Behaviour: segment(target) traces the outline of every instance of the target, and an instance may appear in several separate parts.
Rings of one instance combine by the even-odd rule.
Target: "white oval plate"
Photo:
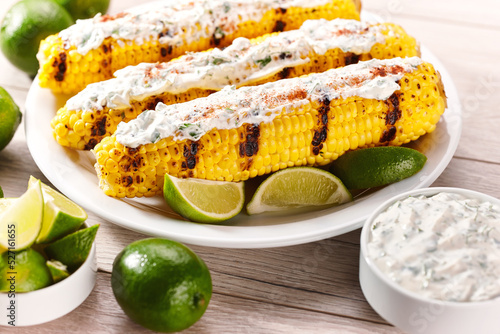
[[[153,236],[164,237],[191,244],[207,246],[233,248],[259,248],[284,246],[310,242],[335,236],[360,228],[375,208],[388,199],[400,193],[431,185],[445,169],[452,157],[457,147],[461,133],[462,124],[460,103],[456,89],[450,76],[439,60],[426,48],[422,46],[422,58],[432,63],[441,74],[448,98],[448,107],[434,132],[423,137],[410,145],[426,155],[428,159],[423,169],[414,176],[399,182],[359,196],[352,202],[338,207],[298,212],[265,214],[250,216],[242,213],[222,225],[210,225],[187,222],[171,210],[160,196],[154,198],[128,199],[118,199],[105,196],[98,186],[98,180],[93,166],[94,158],[90,152],[79,152],[59,146],[53,138],[50,122],[58,108],[63,106],[66,98],[53,95],[50,90],[40,88],[36,78],[33,82],[26,101],[25,122],[27,143],[34,160],[42,172],[61,192],[86,209],[115,224]]]

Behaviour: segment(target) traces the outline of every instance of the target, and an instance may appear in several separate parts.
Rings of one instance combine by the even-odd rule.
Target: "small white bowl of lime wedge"
[[[56,319],[72,311],[86,299],[95,285],[97,272],[95,238],[99,226],[86,224],[87,215],[84,210],[56,191],[38,180],[31,178],[26,192],[18,198],[0,198],[0,325],[14,327],[36,325]]]
[[[5,326],[15,326],[15,327],[36,325],[52,321],[69,313],[75,309],[84,302],[94,288],[97,274],[96,251],[95,241],[86,260],[78,269],[63,280],[42,289],[28,292],[17,292],[15,279],[10,281],[10,285],[11,289],[7,292],[0,293],[0,325]],[[9,277],[2,277],[2,279],[9,279]]]

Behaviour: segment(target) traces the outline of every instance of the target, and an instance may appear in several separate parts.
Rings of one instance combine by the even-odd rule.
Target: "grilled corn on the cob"
[[[319,72],[373,58],[411,57],[419,55],[419,48],[415,39],[405,33],[401,27],[390,23],[379,24],[340,19],[329,21],[323,20],[308,20],[297,30],[267,35],[251,40],[240,38],[224,50],[215,49],[208,51],[188,54],[168,63],[146,63],[124,69],[116,72],[113,79],[91,84],[70,100],[57,113],[51,124],[56,141],[62,145],[78,149],[92,149],[102,138],[113,134],[119,122],[128,122],[146,109],[153,109],[158,102],[169,104],[183,102],[210,94],[232,84],[239,86],[256,85],[289,77],[294,77],[313,72]]]
[[[434,130],[447,103],[439,73],[428,63],[415,57],[405,59],[373,60],[302,77],[282,80],[258,86],[238,88],[228,87],[207,97],[168,106],[160,103],[154,111],[146,111],[128,123],[121,123],[115,134],[102,140],[94,150],[100,186],[107,195],[119,197],[150,196],[160,193],[164,173],[179,177],[191,177],[215,180],[241,181],[291,166],[328,164],[349,149],[382,145],[401,145]]]
[[[136,9],[113,15],[97,16],[93,19],[83,20],[55,35],[50,36],[42,42],[37,56],[40,64],[39,77],[40,86],[49,88],[56,93],[75,94],[90,83],[109,79],[116,70],[143,62],[166,61],[177,57],[188,51],[200,51],[216,46],[224,47],[230,44],[235,38],[243,36],[251,38],[275,31],[280,31],[297,29],[305,20],[322,18],[331,19],[338,18],[359,19],[359,2],[351,0],[169,0],[162,3],[156,2],[152,5],[144,5]]]

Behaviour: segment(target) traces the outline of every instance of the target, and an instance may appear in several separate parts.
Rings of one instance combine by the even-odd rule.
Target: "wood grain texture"
[[[308,244],[269,249],[235,250],[190,246],[204,259],[211,271],[214,285],[214,295],[205,316],[185,333],[401,333],[378,316],[365,301],[358,282],[359,230],[340,236]],[[367,0],[362,3],[364,8],[401,25],[440,59],[452,77],[457,87],[464,112],[464,128],[457,152],[449,165],[433,186],[448,186],[468,188],[500,197],[500,138],[497,134],[497,128],[500,123],[500,44],[496,43],[500,32],[500,3],[496,0],[481,0],[474,2],[462,0]],[[110,287],[110,275],[114,258],[128,243],[148,236],[119,227],[89,212],[89,224],[101,224],[97,238],[98,278],[96,286],[89,298],[77,309],[64,317],[43,325],[26,328],[0,328],[0,333],[151,333],[128,319],[116,303]],[[48,183],[31,157],[26,143],[23,122],[12,142],[0,154],[0,184],[7,196],[18,196],[24,192],[30,174]],[[22,109],[31,82],[30,78],[16,69],[0,54],[0,85],[6,88]],[[110,11],[115,13],[138,2],[131,0],[112,0]],[[0,12],[1,17],[16,0],[1,0]]]

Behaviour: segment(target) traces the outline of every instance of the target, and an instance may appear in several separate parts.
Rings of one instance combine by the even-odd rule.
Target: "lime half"
[[[235,216],[242,210],[244,203],[244,182],[238,182],[214,181],[190,178],[184,179],[174,177],[166,174],[164,185],[164,197],[166,201],[173,210],[191,221],[205,223],[217,223],[231,218]]]
[[[50,187],[42,183],[42,188],[44,200],[44,213],[43,217],[42,228],[36,241],[38,243],[49,243],[53,241],[78,230],[87,218],[86,212],[79,206],[61,194]],[[32,184],[38,181],[37,179],[31,176],[28,184]]]
[[[352,200],[352,196],[339,179],[330,173],[321,169],[310,167],[292,167],[276,172],[269,177],[259,186],[251,200],[247,206],[247,212],[251,215],[269,211],[277,211],[300,207],[330,205],[338,205]]]
[[[43,196],[41,188],[41,183],[38,181],[29,186],[27,191],[20,197],[14,200],[8,200],[9,202],[0,213],[0,248],[8,249],[18,251],[30,247],[35,241],[41,229],[43,213]],[[6,202],[6,199],[1,200]]]
[[[356,150],[348,152],[339,157],[331,166],[330,171],[342,180],[348,189],[361,189],[381,186],[400,181],[413,175],[422,169],[427,159],[425,155],[413,149],[402,147],[386,146],[388,147],[375,147]]]

